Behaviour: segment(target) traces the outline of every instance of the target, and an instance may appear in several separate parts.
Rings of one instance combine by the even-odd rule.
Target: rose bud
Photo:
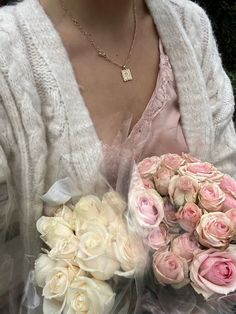
[[[198,182],[194,179],[188,176],[174,176],[170,181],[169,187],[168,192],[169,190],[169,195],[172,202],[173,203],[178,207],[182,206],[187,202],[196,202],[198,190],[199,190],[199,186]]]
[[[157,190],[160,194],[164,196],[168,195],[168,189],[170,181],[171,178],[175,175],[177,171],[184,163],[184,162],[183,158],[178,155],[174,154],[167,154],[162,157],[162,160],[154,178],[155,185]]]

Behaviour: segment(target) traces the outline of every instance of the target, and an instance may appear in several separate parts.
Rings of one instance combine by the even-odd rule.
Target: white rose
[[[97,221],[98,221],[102,224],[108,227],[108,226],[116,220],[118,216],[114,210],[109,204],[104,202],[103,205],[100,215],[97,217]]]
[[[48,277],[48,273],[52,271],[56,265],[56,261],[55,261],[50,258],[45,254],[41,254],[37,260],[35,262],[34,277],[36,282],[38,286],[43,288],[45,286],[47,275]]]
[[[122,214],[125,210],[127,205],[126,203],[117,192],[113,191],[108,191],[110,192],[105,193],[102,199],[102,205],[109,205],[112,209],[115,214],[118,215]]]
[[[115,295],[110,287],[107,283],[90,278],[80,276],[76,278],[69,288],[67,293],[66,302],[66,306],[64,310],[63,314],[77,314],[81,313],[86,314],[107,314],[111,313],[115,300]]]
[[[80,221],[81,224],[85,221],[89,220],[87,219],[95,218],[99,215],[102,210],[102,204],[101,200],[97,197],[93,195],[89,195],[87,196],[81,197],[81,198],[77,204],[75,206],[75,212],[77,217]]]
[[[122,215],[126,207],[126,205],[125,201],[121,198],[119,194],[113,191],[112,191],[105,193],[102,200],[102,206],[100,214],[98,220],[103,224],[107,226],[114,223],[114,221],[116,221],[120,219],[122,219]]]
[[[59,301],[63,301],[64,299],[65,294],[70,284],[76,275],[80,270],[78,267],[68,266],[67,267],[65,263],[65,266],[60,265],[57,266],[49,272],[46,279],[46,283],[43,290],[43,296],[48,299],[55,299]]]
[[[92,220],[84,223],[81,228],[80,242],[77,257],[77,262],[80,268],[91,273],[94,278],[101,280],[107,280],[111,278],[114,274],[120,267],[119,263],[116,259],[112,245],[112,242],[108,231],[105,226],[97,221]]]
[[[67,206],[65,205],[63,205],[56,210],[54,214],[55,217],[61,217],[69,224],[71,229],[74,230],[75,230],[75,226],[76,216],[73,210]]]
[[[121,216],[117,216],[107,225],[107,229],[109,233],[110,237],[112,240],[116,240],[118,236],[119,237],[126,237],[128,236],[127,227],[125,223],[124,218]]]
[[[79,246],[79,240],[76,236],[72,236],[71,238],[58,240],[54,247],[52,249],[48,254],[49,257],[53,259],[67,261],[72,264],[75,264],[75,258],[77,254]]]
[[[41,238],[51,249],[59,240],[63,239],[67,239],[74,235],[74,234],[70,226],[63,218],[59,217],[47,217],[43,216],[37,221],[36,225],[38,232],[41,233]]]
[[[58,313],[58,314],[62,312],[65,305],[65,301],[66,301],[65,297],[68,289],[72,281],[73,281],[76,276],[85,274],[79,268],[71,266],[67,266],[66,264],[60,263],[50,272],[49,272],[46,280],[46,284],[43,290],[42,296],[44,296],[43,311],[44,314],[54,314]]]
[[[120,262],[122,271],[117,271],[116,274],[124,277],[131,278],[133,277],[135,273],[139,273],[139,271],[142,271],[144,267],[145,261],[146,252],[145,251],[141,241],[136,237],[131,235],[127,236],[129,237],[118,237],[117,241],[114,244],[114,248],[117,260]]]

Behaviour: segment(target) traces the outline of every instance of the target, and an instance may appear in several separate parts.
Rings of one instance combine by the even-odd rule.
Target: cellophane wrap
[[[25,261],[23,234],[22,213],[20,209],[21,205],[19,201],[20,190],[18,185],[13,189],[14,183],[7,165],[7,161],[4,158],[0,160],[0,313],[5,314],[14,314],[19,312],[23,288],[24,288],[24,275],[28,276],[28,272],[24,266],[29,263]]]
[[[44,204],[43,215],[37,220],[36,224],[41,243],[41,252],[36,256],[29,255],[25,256],[25,261],[30,269],[24,289],[24,293],[21,302],[20,313],[67,314],[85,313],[98,314],[118,314],[139,313],[138,301],[137,296],[141,293],[136,289],[142,286],[136,282],[142,282],[148,259],[147,251],[142,240],[129,224],[127,199],[130,177],[129,173],[133,167],[133,160],[127,156],[120,164],[117,169],[116,181],[110,177],[103,164],[98,172],[94,174],[94,187],[87,192],[74,174],[71,162],[62,156],[59,178],[43,195],[38,196]]]

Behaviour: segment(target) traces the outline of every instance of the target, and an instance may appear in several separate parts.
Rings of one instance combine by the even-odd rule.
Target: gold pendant
[[[133,80],[132,74],[130,69],[128,68],[123,68],[121,71],[122,77],[124,82],[130,81]]]

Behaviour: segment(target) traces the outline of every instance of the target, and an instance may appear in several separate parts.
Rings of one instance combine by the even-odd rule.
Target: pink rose
[[[182,153],[182,158],[188,163],[198,163],[202,161],[197,158],[190,155],[191,154]]]
[[[180,225],[185,231],[192,232],[194,231],[200,220],[202,215],[202,210],[194,203],[186,203],[184,207],[181,207],[177,213],[176,212],[176,217]]]
[[[138,165],[138,169],[141,176],[143,178],[149,177],[154,175],[155,174],[158,167],[160,163],[160,157],[154,156],[152,157],[146,158],[139,163]]]
[[[198,195],[199,199],[199,206],[209,212],[221,211],[223,204],[225,200],[225,195],[224,193],[216,183],[205,183],[201,188]]]
[[[170,181],[173,176],[174,176],[175,172],[165,167],[159,167],[154,177],[154,180],[156,189],[161,195],[166,196],[168,195],[168,190]]]
[[[199,190],[199,185],[197,181],[191,177],[187,176],[173,176],[171,180],[169,185],[169,189],[168,190],[171,201],[178,207],[182,206],[187,202],[196,202],[198,190]]]
[[[184,285],[188,284],[189,280],[188,279],[188,265],[187,261],[183,258],[170,251],[166,251],[160,252],[158,251],[154,254],[153,259],[153,269],[155,277],[160,284],[163,285],[171,285],[177,288],[183,287]]]
[[[163,155],[161,158],[161,162],[159,167],[157,170],[156,174],[154,175],[154,179],[155,185],[157,190],[161,195],[166,196],[168,195],[168,189],[170,181],[170,180],[176,173],[179,168],[184,164],[184,160],[179,155],[173,154],[166,154],[168,155]]]
[[[210,296],[215,293],[225,295],[236,290],[236,251],[230,249],[226,251],[218,251],[214,249],[208,249],[210,250],[203,251],[199,254],[194,257],[193,261],[190,266],[190,274],[191,284],[195,290],[198,294],[202,294],[207,300]]]
[[[231,209],[236,208],[236,199],[229,194],[225,194],[226,197],[223,203],[222,210],[222,211],[226,212]]]
[[[136,223],[139,227],[151,229],[157,228],[160,224],[164,217],[163,199],[156,191],[152,189],[148,190],[142,189],[134,189],[129,192],[128,201],[130,213]]]
[[[236,240],[236,208],[232,208],[232,209],[228,211],[225,213],[228,218],[230,219],[234,226],[234,235],[233,240]]]
[[[234,233],[234,226],[230,219],[229,219],[225,213],[219,212],[211,213],[204,214],[201,218],[200,222],[196,229],[199,238],[199,242],[204,246],[210,248],[212,247],[217,248],[226,248],[229,244],[233,237]]]
[[[159,227],[158,228],[153,230],[149,233],[146,241],[148,246],[153,249],[156,250],[157,250],[162,247],[167,246],[170,241],[170,237],[168,233],[168,229],[165,224],[161,223]]]
[[[197,163],[191,163],[184,166],[179,169],[179,174],[183,175],[187,175],[192,177],[198,180],[198,182],[203,182],[207,181],[216,182],[220,182],[223,176],[212,164],[208,163],[199,162]]]
[[[164,220],[165,224],[169,227],[169,232],[172,233],[176,233],[180,231],[180,229],[176,216],[177,209],[176,208],[169,200],[168,198],[164,198]]]
[[[185,233],[177,237],[172,241],[171,248],[172,250],[176,255],[186,259],[188,261],[186,262],[191,262],[195,254],[200,251],[198,243],[193,235],[189,233]]]
[[[225,174],[220,184],[220,187],[225,194],[226,194],[226,198],[223,205],[223,211],[226,211],[236,207],[236,181],[231,177]]]
[[[220,188],[226,193],[230,195],[234,198],[236,199],[236,181],[231,177],[227,175],[224,175],[223,179],[220,184]]]
[[[161,166],[164,167],[165,167],[175,172],[184,164],[184,159],[180,156],[176,154],[167,154],[162,156]]]
[[[146,189],[155,189],[154,183],[152,179],[147,177],[148,178],[143,178],[142,181],[143,183],[143,187]]]

